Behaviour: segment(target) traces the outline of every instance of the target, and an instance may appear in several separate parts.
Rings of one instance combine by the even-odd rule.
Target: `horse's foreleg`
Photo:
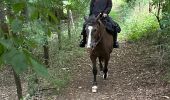
[[[93,85],[97,85],[96,77],[97,73],[96,60],[96,59],[97,58],[93,57],[90,59],[92,60],[93,68],[93,74],[94,76]]]
[[[92,92],[97,92],[97,87],[98,89],[97,84],[96,77],[97,73],[96,60],[97,59],[92,57],[91,60],[92,60],[93,68],[93,72],[94,78],[93,83]]]
[[[110,57],[107,59],[105,59],[104,68],[103,70],[104,74],[103,78],[106,79],[107,77],[108,68],[108,64]]]
[[[97,85],[96,77],[97,73],[96,61],[95,63],[94,61],[93,66],[93,72],[94,78],[93,85]]]

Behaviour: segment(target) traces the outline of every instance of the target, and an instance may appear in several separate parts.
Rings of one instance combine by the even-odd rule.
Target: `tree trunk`
[[[159,1],[158,5],[158,9],[156,17],[158,21],[160,27],[162,30],[162,24],[161,26],[160,18],[161,6],[161,2]]]
[[[44,51],[44,58],[45,64],[49,69],[49,50],[48,41],[46,37],[45,44],[43,45]]]
[[[59,20],[59,22],[57,28],[58,32],[57,30],[58,38],[58,48],[60,51],[62,47],[61,42],[61,20],[62,20],[66,19],[64,15],[63,8],[63,6],[60,7],[55,10],[55,15]],[[61,1],[58,3],[61,5],[63,5],[63,2]]]
[[[71,38],[71,25],[70,22],[71,22],[70,18],[71,20],[70,15],[69,9],[67,9],[67,13],[68,19],[67,18],[68,31],[68,35],[70,40]]]
[[[62,47],[61,42],[61,20],[59,21],[58,30],[58,47],[60,51]]]
[[[14,70],[13,68],[12,71],[13,69],[13,73],[14,77],[17,90],[18,100],[21,100],[22,98],[22,90],[21,83],[19,75],[17,75],[17,74]]]
[[[1,4],[0,5],[0,31],[2,31],[4,38],[7,39],[9,34],[8,35],[9,31],[9,28],[7,22],[6,24],[6,20],[5,16],[7,15],[7,11],[3,10],[5,9],[5,5]]]
[[[152,11],[152,3],[153,2],[149,1],[149,13],[153,12]]]
[[[141,10],[141,3],[139,1],[139,13]]]
[[[72,26],[73,29],[75,29],[75,23],[74,25],[73,15],[71,10],[69,10],[70,16],[70,22]]]

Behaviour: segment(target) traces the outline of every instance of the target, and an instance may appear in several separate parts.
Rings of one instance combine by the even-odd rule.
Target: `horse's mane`
[[[96,22],[96,17],[93,15],[89,16],[86,20],[86,23],[91,24],[95,24]],[[102,23],[101,18],[98,19],[99,24],[103,24],[103,21]]]
[[[93,15],[89,16],[86,20],[86,23],[91,24],[95,24],[96,20],[96,17]]]
[[[92,15],[90,16],[86,19],[86,24],[92,25],[96,24],[100,24],[98,25],[102,28],[100,28],[100,32],[104,31],[105,26],[104,25],[101,19],[99,18],[96,23],[96,17],[93,15]]]

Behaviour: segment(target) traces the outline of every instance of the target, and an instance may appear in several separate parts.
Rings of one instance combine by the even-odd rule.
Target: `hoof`
[[[97,86],[93,86],[92,89],[92,93],[96,93],[98,88]]]
[[[103,77],[103,79],[106,79],[108,76],[108,74],[104,74]]]
[[[103,71],[100,71],[100,75],[102,78],[104,74]]]

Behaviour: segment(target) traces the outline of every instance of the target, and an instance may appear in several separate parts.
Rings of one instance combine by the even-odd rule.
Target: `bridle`
[[[92,47],[92,52],[98,44],[99,44],[103,37],[103,35],[102,33],[99,37],[99,38],[95,43],[94,41],[94,45]],[[96,23],[98,21],[101,16],[102,13],[100,13],[96,18]]]

